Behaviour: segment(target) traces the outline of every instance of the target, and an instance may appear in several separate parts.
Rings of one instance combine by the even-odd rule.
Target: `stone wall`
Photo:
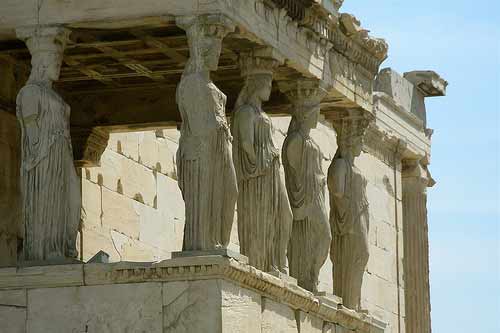
[[[175,128],[150,132],[120,133],[111,134],[109,144],[101,159],[101,167],[82,170],[83,207],[84,211],[82,239],[83,259],[88,260],[101,249],[111,255],[111,261],[150,261],[170,258],[172,251],[181,251],[182,245],[184,214],[184,204],[176,180],[175,158],[178,144],[179,133]],[[367,194],[370,205],[370,258],[364,278],[362,294],[363,306],[379,318],[390,323],[389,332],[398,332],[398,312],[403,316],[404,304],[398,304],[398,298],[404,300],[403,285],[398,295],[398,276],[397,264],[401,262],[402,250],[398,259],[395,203],[395,196],[397,192],[398,215],[402,214],[400,198],[401,188],[400,171],[396,170],[397,185],[394,184],[394,169],[371,154],[364,153],[357,160],[358,166],[369,181]],[[335,131],[323,120],[311,134],[321,148],[324,155],[324,168],[325,176],[337,148]],[[275,144],[281,149],[290,121],[290,117],[272,117],[275,128]],[[332,292],[332,264],[328,258],[321,272],[319,290]],[[234,222],[230,248],[238,252],[237,226]],[[403,237],[399,235],[400,249]],[[327,195],[327,210],[330,202]]]
[[[368,181],[367,190],[367,196],[370,207],[370,227],[369,231],[370,257],[364,277],[362,288],[362,306],[374,315],[389,323],[390,332],[405,332],[403,327],[398,331],[399,325],[404,325],[404,287],[401,283],[403,271],[402,265],[403,255],[402,218],[401,193],[401,172],[399,167],[395,171],[393,166],[385,163],[371,154],[364,153],[355,161]]]
[[[316,296],[305,290],[269,274],[258,271],[248,265],[229,258],[212,256],[173,259],[154,264],[148,263],[80,264],[0,269],[0,333],[85,332],[92,333],[115,332],[180,333],[253,333],[257,332],[310,333],[383,333],[385,324],[374,318],[342,307],[334,297]]]

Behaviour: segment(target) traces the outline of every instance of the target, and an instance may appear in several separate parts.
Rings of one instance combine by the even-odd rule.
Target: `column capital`
[[[421,159],[407,159],[403,160],[402,177],[403,181],[407,184],[412,184],[416,185],[421,186],[423,192],[428,187],[433,187],[436,182],[432,177],[428,169],[425,158]]]
[[[337,138],[337,145],[341,148],[353,148],[358,146],[357,143],[363,143],[369,125],[373,122],[374,118],[372,114],[360,109],[340,109],[342,110],[337,110],[328,115],[328,118],[331,122],[336,132]],[[353,155],[357,157],[357,154]]]
[[[34,26],[29,26],[17,28],[16,33],[17,37],[25,42],[29,50],[32,55],[41,52],[51,52],[62,53],[65,48],[71,32],[72,31],[62,26],[51,26],[38,25]]]
[[[291,81],[283,81],[279,83],[279,88],[288,98],[295,106],[312,107],[319,107],[319,105],[323,99],[328,93],[328,89],[327,85],[323,82],[315,79],[305,78]]]
[[[284,64],[285,58],[280,54],[273,48],[269,47],[262,47],[258,48],[255,48],[250,51],[240,53],[239,61],[241,72],[241,76],[244,77],[252,75],[264,74],[268,74],[272,75],[277,67]]]
[[[191,36],[195,35],[202,34],[222,39],[229,33],[235,30],[235,24],[230,18],[222,14],[202,14],[204,15],[186,16],[181,16],[176,19],[176,24]]]

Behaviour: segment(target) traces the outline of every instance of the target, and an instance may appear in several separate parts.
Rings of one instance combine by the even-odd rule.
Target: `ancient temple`
[[[27,1],[0,2],[0,332],[135,332],[194,333],[198,332],[431,333],[426,189],[436,184],[430,173],[432,129],[427,127],[426,98],[446,95],[447,82],[433,71],[418,70],[401,74],[380,66],[387,57],[388,43],[370,35],[355,16],[341,11],[343,0],[145,0]]]

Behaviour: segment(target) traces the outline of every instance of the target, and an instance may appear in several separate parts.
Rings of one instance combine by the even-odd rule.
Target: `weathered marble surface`
[[[292,220],[292,214],[280,168],[280,155],[273,138],[275,129],[270,118],[263,110],[262,103],[268,100],[271,94],[273,74],[273,68],[278,65],[278,61],[265,54],[261,50],[257,50],[252,54],[245,54],[241,56],[241,67],[245,82],[236,103],[232,121],[233,145],[233,155],[239,188],[237,209],[240,252],[248,257],[251,265],[263,271],[280,271],[286,274],[286,253],[291,232]]]
[[[346,309],[321,302],[313,294],[245,264],[226,258],[215,256],[209,258],[182,258],[167,260],[160,263],[130,263],[71,265],[79,267],[80,283],[75,286],[74,279],[67,280],[67,266],[32,267],[32,272],[37,272],[35,276],[9,269],[0,269],[0,275],[5,283],[0,286],[0,302],[7,304],[9,308],[0,307],[0,318],[13,313],[14,308],[18,308],[19,316],[10,316],[9,327],[15,327],[26,333],[41,332],[165,332],[178,333],[205,332],[210,333],[301,332],[322,333],[324,328],[335,322],[340,326],[363,333],[383,333],[385,324],[369,316],[362,316]],[[48,279],[52,284],[48,289]]]
[[[355,164],[355,158],[361,154],[363,143],[363,137],[368,121],[361,116],[357,118],[350,118],[348,116],[335,122],[335,126],[337,134],[338,149],[328,172],[328,186],[330,193],[330,221],[333,237],[330,256],[333,262],[333,293],[343,299],[343,304],[349,308],[356,310],[361,310],[361,289],[365,270],[369,257],[369,204],[366,194],[367,181],[365,177]]]
[[[74,166],[70,132],[70,108],[52,87],[53,82],[58,80],[64,49],[69,32],[59,27],[37,27],[17,30],[18,37],[25,40],[32,56],[32,71],[27,83],[20,91],[17,98],[17,115],[21,130],[22,163],[21,168],[22,220],[24,231],[23,253],[25,260],[47,260],[77,257],[76,239],[80,218],[81,199],[79,179]]]
[[[34,289],[28,291],[28,302],[27,332],[33,333],[60,332],[79,332],[100,333],[129,332],[141,332],[162,333],[162,308],[161,283],[144,283],[132,285],[117,285],[62,288]],[[46,303],[50,299],[50,306]]]
[[[320,109],[319,104],[325,92],[315,81],[298,81],[297,85],[287,86],[282,87],[294,105],[293,115],[283,147],[283,159],[285,174],[286,186],[293,214],[292,234],[288,252],[290,275],[298,280],[298,284],[304,288],[313,292],[317,291],[319,272],[327,258],[331,240],[331,236],[325,203],[325,189],[326,181],[322,166],[323,156],[318,145],[310,136],[311,130],[317,126]]]
[[[429,246],[427,212],[427,187],[432,187],[435,183],[425,165],[425,161],[417,160],[404,161],[402,178],[404,254],[405,291],[405,325],[408,333],[414,332],[431,333],[431,310],[429,268]]]
[[[178,25],[186,30],[190,49],[190,57],[177,89],[177,102],[182,119],[181,134],[177,155],[178,181],[185,202],[186,216],[183,250],[189,251],[206,250],[228,246],[232,227],[237,190],[236,177],[231,152],[231,136],[225,113],[226,96],[215,85],[210,78],[210,72],[217,70],[223,37],[234,28],[228,19],[219,15],[204,15],[196,17],[178,18]]]

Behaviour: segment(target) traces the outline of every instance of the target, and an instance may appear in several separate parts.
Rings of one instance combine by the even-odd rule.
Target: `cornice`
[[[354,63],[358,64],[370,73],[373,78],[376,75],[382,62],[386,59],[388,47],[387,43],[382,39],[374,38],[369,35],[367,30],[361,28],[360,23],[354,16],[349,14],[333,15],[327,11],[322,5],[315,3],[305,10],[305,14],[303,18],[299,20],[291,17],[285,6],[278,7],[274,1],[258,0],[247,0],[254,1],[254,8],[255,14],[265,18],[271,23],[280,26],[285,26],[287,34],[291,37],[303,42],[310,49],[318,53],[328,51],[330,43],[333,47],[330,52],[336,52],[341,54]]]
[[[385,131],[384,131],[374,124],[371,124],[366,131],[364,139],[364,151],[369,154],[375,157],[385,164],[391,167],[395,167],[399,170],[401,170],[401,161],[404,153],[407,148],[407,143]]]
[[[206,256],[204,257],[194,257],[170,259],[157,263],[141,263],[121,262],[113,264],[82,264],[0,269],[0,289],[80,286],[161,282],[188,281],[215,279],[223,279],[247,289],[253,290],[264,296],[299,310],[313,314],[326,321],[338,324],[346,328],[357,332],[372,333],[383,333],[385,328],[386,324],[371,316],[353,311],[333,302],[328,302],[322,297],[316,296],[292,283],[256,269],[256,268],[227,257],[217,256]]]
[[[383,92],[374,92],[372,97],[375,105],[378,101],[382,101],[386,103],[390,106],[392,110],[395,110],[398,115],[405,121],[419,130],[424,132],[424,124],[423,120],[419,118],[408,110],[403,107],[395,102],[393,98],[390,97],[387,93]]]

